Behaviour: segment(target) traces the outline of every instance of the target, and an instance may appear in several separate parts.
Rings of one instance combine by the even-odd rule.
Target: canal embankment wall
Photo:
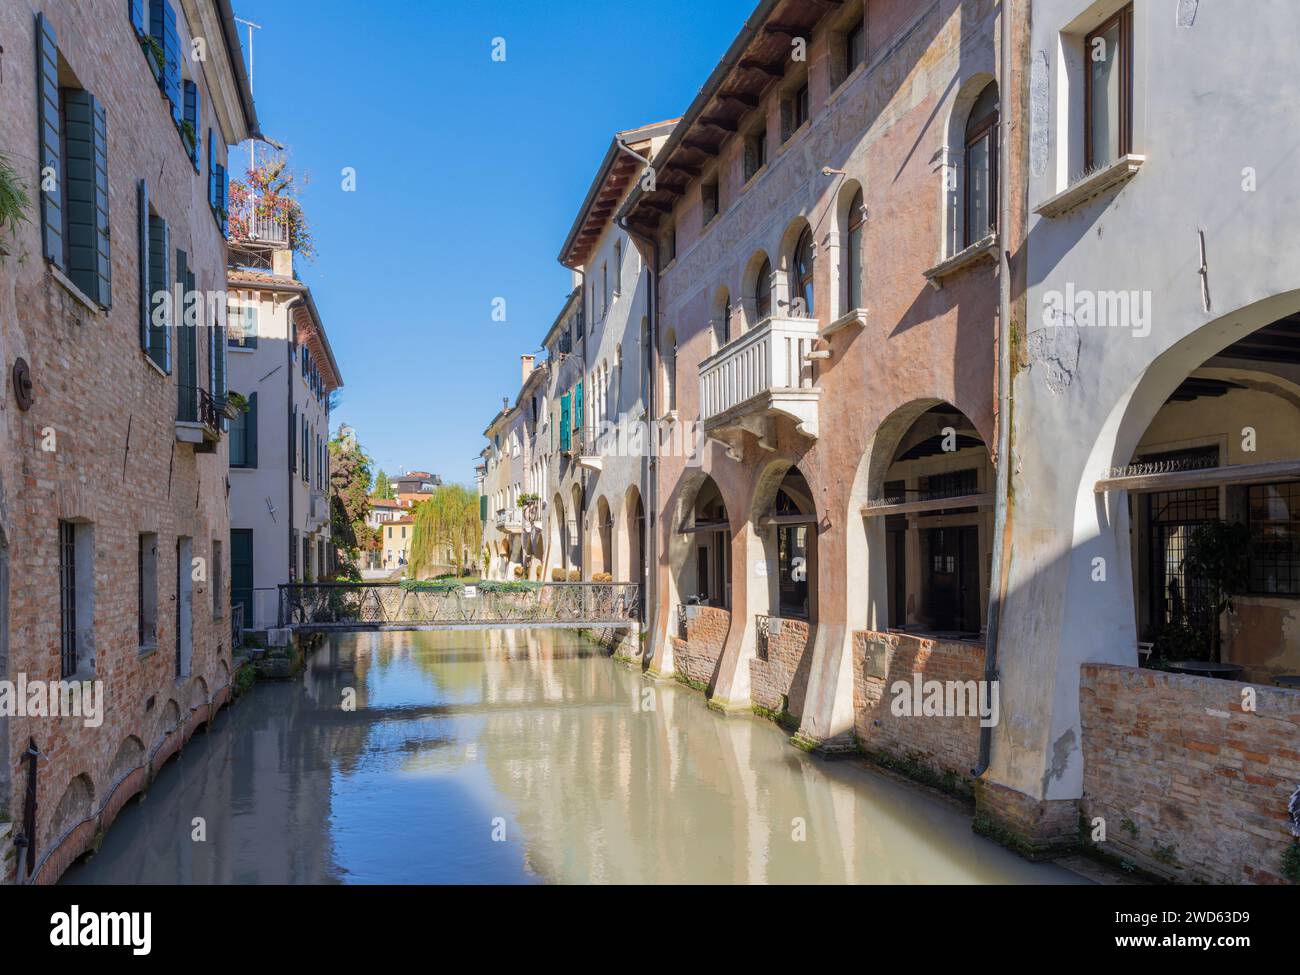
[[[1287,807],[1300,801],[1300,691],[1093,662],[1080,668],[1080,697],[1084,767],[1081,833],[1090,838],[1100,822],[1106,839],[1092,844],[1098,852],[1132,863],[1158,876],[1184,883],[1245,884],[1300,882],[1300,848]]]

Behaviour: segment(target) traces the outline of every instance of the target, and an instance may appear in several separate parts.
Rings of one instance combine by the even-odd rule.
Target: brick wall
[[[731,615],[728,610],[716,607],[692,607],[695,617],[686,621],[686,640],[676,636],[672,637],[675,670],[697,684],[712,685],[715,671],[729,632]]]
[[[35,201],[0,265],[0,370],[7,379],[0,394],[0,524],[10,553],[10,641],[6,679],[56,680],[60,677],[59,519],[93,524],[94,675],[104,682],[105,718],[101,727],[87,727],[77,718],[14,717],[7,720],[9,779],[4,812],[21,826],[27,771],[21,755],[32,737],[42,752],[37,781],[37,856],[48,858],[41,877],[52,882],[95,832],[102,811],[112,814],[139,777],[117,781],[129,752],[150,753],[168,737],[179,738],[230,678],[228,569],[221,572],[222,592],[212,593],[212,542],[228,540],[226,439],[208,455],[175,440],[179,342],[173,334],[173,372],[166,376],[148,361],[139,344],[138,231],[137,183],[146,178],[153,209],[168,221],[171,248],[185,250],[200,292],[225,290],[226,243],[208,206],[207,145],[197,173],[187,157],[165,101],[150,74],[128,18],[128,5],[111,0],[21,0],[0,4],[0,33],[5,43],[5,111],[0,114],[0,139],[29,190],[35,189],[37,148],[35,17],[39,9],[55,26],[61,58],[107,111],[112,306],[93,308],[48,267],[42,256],[40,216]],[[205,558],[205,578],[193,582],[192,655],[189,675],[176,678],[176,574],[179,536],[192,539],[192,556]],[[144,532],[157,534],[157,648],[142,653],[137,636],[137,540]],[[35,403],[20,411],[8,375],[18,356],[30,363]],[[214,127],[218,162],[227,158],[202,70],[189,61],[186,72],[202,83],[203,137]],[[197,336],[199,382],[208,385],[207,330]],[[179,16],[180,50],[189,50],[189,29]],[[54,449],[42,449],[48,429]]]
[[[890,691],[899,680],[912,687],[916,673],[923,681],[956,682],[982,681],[986,656],[983,645],[968,642],[935,640],[903,634],[856,631],[853,636],[853,693],[855,734],[860,745],[869,752],[934,777],[957,791],[970,792],[969,770],[977,764],[980,723],[978,715],[895,715],[890,706],[895,697]]]
[[[1081,807],[1086,820],[1103,817],[1107,836],[1100,848],[1159,874],[1182,881],[1227,884],[1281,882],[1280,860],[1291,841],[1287,818],[1287,800],[1300,783],[1300,691],[1100,664],[1085,664],[1081,669],[1081,716],[1084,757],[1084,792]],[[1242,691],[1254,689],[1255,711],[1243,710]]]
[[[754,659],[750,662],[751,682],[751,698],[754,704],[773,711],[781,711],[783,696],[787,699],[786,709],[796,718],[801,717],[812,654],[812,646],[815,628],[806,621],[794,619],[780,619],[780,634],[768,636],[765,660],[761,638]]]

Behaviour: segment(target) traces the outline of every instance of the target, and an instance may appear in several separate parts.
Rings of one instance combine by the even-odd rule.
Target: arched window
[[[794,251],[793,276],[791,283],[791,314],[798,316],[815,317],[813,277],[814,261],[814,248],[811,229],[805,227],[799,238]]]
[[[998,96],[996,84],[991,82],[981,91],[968,116],[965,135],[964,168],[965,172],[964,233],[964,246],[970,246],[986,236],[996,228],[997,212],[997,144]]]
[[[844,271],[846,282],[846,311],[862,307],[862,281],[863,211],[863,192],[859,188],[851,199],[847,216],[847,232],[845,242],[845,254]]]
[[[765,257],[758,271],[755,283],[755,309],[757,322],[760,322],[771,316],[771,263]]]
[[[730,327],[732,312],[731,300],[729,294],[724,299],[722,314],[720,344],[725,345],[729,343],[731,336]]]

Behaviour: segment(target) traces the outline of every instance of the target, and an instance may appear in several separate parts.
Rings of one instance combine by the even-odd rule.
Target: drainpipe
[[[649,440],[649,452],[643,463],[646,528],[646,551],[642,553],[646,566],[646,592],[642,593],[645,621],[650,626],[655,602],[653,598],[657,589],[658,540],[657,531],[657,440],[652,431]],[[656,313],[659,276],[659,244],[657,240],[631,228],[621,216],[616,223],[624,232],[648,245],[651,254],[647,295],[647,311],[649,350],[649,380],[646,387],[646,411],[648,420],[653,421],[656,405],[656,382],[659,372]],[[619,149],[639,161],[647,168],[651,168],[651,162],[634,151],[620,138],[615,138]],[[652,639],[655,628],[651,627],[651,639],[647,641],[647,650],[653,660]]]
[[[288,419],[293,423],[294,384],[293,347],[296,340],[296,328],[293,314],[296,308],[305,304],[304,296],[300,293],[286,305],[287,340],[286,344],[287,404],[289,408]],[[301,552],[295,552],[294,527],[294,465],[295,458],[290,458],[291,463],[286,466],[288,523],[286,527],[291,560],[300,559]],[[299,422],[290,433],[290,442],[295,442],[301,425]],[[305,582],[305,568],[299,563],[298,582]]]
[[[1007,111],[1010,73],[1010,36],[1013,1],[1003,0],[999,28],[1000,58],[998,86],[1002,109],[999,119],[1001,145],[999,155],[999,292],[998,395],[998,462],[996,471],[994,532],[986,638],[986,658],[984,678],[987,684],[998,680],[997,655],[1000,632],[1000,615],[1005,598],[1005,570],[1009,556],[1005,537],[1009,527],[1009,498],[1011,426],[1010,408],[1011,356],[1011,277],[1009,245],[1010,215],[1010,155],[1008,151],[1009,115]],[[978,780],[986,773],[991,763],[992,727],[982,726],[980,732],[978,766],[970,773]]]

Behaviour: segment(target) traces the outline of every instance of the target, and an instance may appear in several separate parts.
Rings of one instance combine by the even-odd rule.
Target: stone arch
[[[70,781],[57,804],[51,822],[51,839],[56,840],[75,827],[91,818],[94,812],[95,790],[91,779],[87,773],[80,773]]]
[[[922,544],[935,539],[925,535],[927,513],[886,517],[863,517],[863,507],[885,501],[925,500],[923,494],[947,490],[941,479],[956,477],[945,469],[975,472],[975,483],[968,493],[987,493],[993,490],[992,456],[986,440],[963,411],[940,398],[926,397],[900,405],[882,421],[860,458],[844,518],[850,529],[846,535],[846,623],[848,631],[878,630],[920,623],[921,584],[912,579],[920,565]],[[972,528],[980,556],[977,566],[965,566],[978,579],[978,595],[987,592],[987,555],[992,545],[992,507],[982,507],[974,519],[962,514],[956,527],[960,544],[962,528]],[[975,607],[965,604],[966,615],[982,624],[987,600],[975,594]],[[907,519],[904,538],[889,535],[901,527],[893,521]],[[885,489],[891,478],[904,481],[902,489]]]
[[[767,568],[766,575],[752,581],[747,589],[752,614],[779,616],[779,583],[780,541],[776,528],[766,521],[777,505],[779,496],[783,494],[795,503],[801,513],[819,520],[824,513],[818,511],[815,494],[806,476],[798,463],[788,458],[769,460],[755,481],[747,521]],[[815,552],[817,525],[815,520],[809,526],[807,541],[814,551],[813,560],[805,564],[810,576],[809,621],[816,623],[816,573]]]
[[[570,487],[571,500],[569,525],[570,537],[570,552],[568,563],[571,571],[576,570],[585,576],[589,576],[589,570],[584,555],[586,548],[586,539],[583,527],[585,506],[582,485],[575,482]]]
[[[1064,644],[1086,633],[1089,646],[1119,648],[1116,663],[1136,664],[1137,625],[1129,544],[1130,530],[1128,495],[1125,491],[1096,492],[1095,485],[1110,469],[1128,465],[1155,416],[1187,377],[1235,342],[1289,316],[1300,314],[1300,290],[1277,294],[1245,306],[1198,327],[1158,354],[1125,390],[1101,424],[1077,484],[1062,628],[1062,652],[1084,659],[1097,659],[1097,650]],[[1091,584],[1092,567],[1096,558],[1105,559],[1119,574],[1115,585],[1102,587]]]
[[[160,727],[160,737],[165,737],[178,729],[181,725],[181,712],[176,699],[169,699],[163,707],[159,717]]]
[[[191,683],[189,694],[191,711],[201,707],[208,703],[208,686],[206,680],[201,676],[196,676]]]
[[[644,606],[646,575],[645,555],[646,549],[646,526],[644,506],[638,486],[634,484],[628,487],[625,493],[617,524],[618,580],[638,583],[642,588],[641,596]]]
[[[222,687],[229,686],[231,679],[231,675],[230,668],[225,659],[218,660],[218,679]]]
[[[143,742],[137,737],[133,735],[128,735],[119,747],[109,768],[108,779],[110,788],[131,772],[145,764],[145,748]]]

